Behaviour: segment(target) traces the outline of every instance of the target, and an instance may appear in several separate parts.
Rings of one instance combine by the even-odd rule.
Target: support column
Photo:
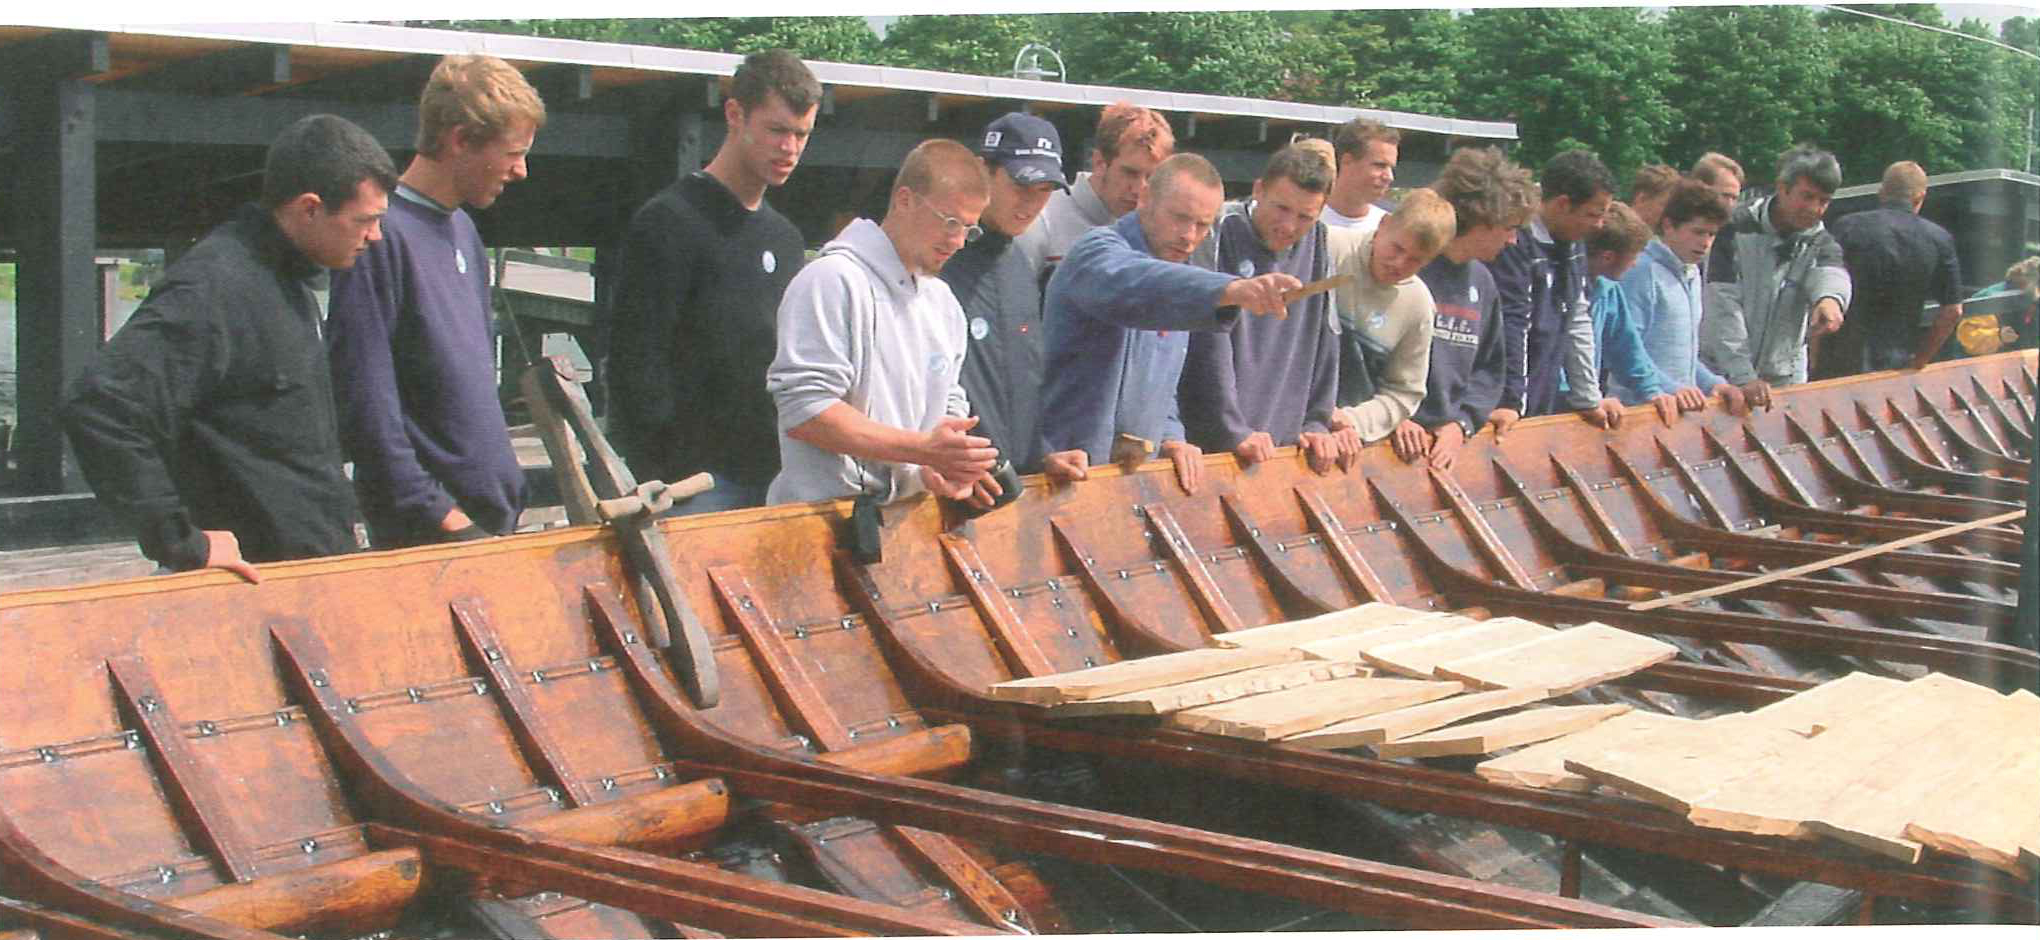
[[[81,491],[84,485],[62,433],[59,414],[64,387],[94,353],[101,340],[100,284],[94,258],[96,239],[96,115],[94,86],[76,78],[109,68],[104,36],[85,33],[59,33],[38,42],[5,68],[19,116],[10,226],[19,239],[17,346],[19,369],[19,427],[14,437],[21,488],[32,495]]]

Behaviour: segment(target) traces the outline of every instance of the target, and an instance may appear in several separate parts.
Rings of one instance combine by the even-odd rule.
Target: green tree
[[[1674,76],[1666,93],[1676,115],[1664,155],[1667,162],[1683,169],[1702,153],[1712,150],[1730,154],[1755,172],[1799,140],[1823,138],[1822,106],[1829,98],[1835,70],[1824,34],[1809,9],[1786,6],[1758,7],[1681,7],[1668,12],[1664,25],[1671,44]]]
[[[1953,101],[1937,100],[1925,85],[1939,72],[1950,68],[1950,51],[1943,48],[1945,38],[1895,24],[1863,20],[1863,25],[1841,24],[1829,30],[1829,43],[1837,69],[1833,90],[1825,96],[1823,120],[1828,134],[1821,142],[1840,156],[1846,181],[1867,182],[1876,179],[1887,164],[1899,160],[1916,160],[1936,172],[1962,164],[1964,117]]]
[[[1317,87],[1309,99],[1336,105],[1371,107],[1436,115],[1481,117],[1466,111],[1460,98],[1460,73],[1466,69],[1471,54],[1458,19],[1446,10],[1357,10],[1326,13],[1321,23],[1311,24],[1315,37],[1328,48],[1315,73]]]
[[[883,60],[890,65],[992,76],[1010,76],[1016,54],[1029,42],[1055,46],[1055,18],[1047,15],[1004,14],[974,14],[966,15],[907,15],[891,24],[883,41]]]
[[[1304,76],[1297,63],[1309,60],[1274,14],[1262,12],[1146,13],[1061,14],[1057,25],[1058,47],[1070,70],[1069,80],[1075,82],[1249,97],[1277,97]]]
[[[1482,9],[1462,17],[1470,57],[1460,74],[1462,115],[1516,121],[1520,138],[1518,159],[1533,167],[1572,145],[1594,150],[1622,179],[1641,164],[1661,160],[1674,112],[1667,98],[1672,60],[1667,34],[1660,19],[1647,19],[1628,8],[1552,9]]]
[[[878,64],[880,43],[862,17],[840,16],[836,17],[800,17],[676,18],[417,21],[413,25],[485,32],[498,32],[595,41],[631,43],[743,54],[777,46],[790,49],[806,59]]]

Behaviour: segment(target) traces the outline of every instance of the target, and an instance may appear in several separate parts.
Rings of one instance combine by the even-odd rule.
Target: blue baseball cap
[[[1047,181],[1066,189],[1068,185],[1063,170],[1060,136],[1053,124],[1041,118],[1015,111],[999,117],[987,126],[978,148],[979,154],[996,166],[1003,167],[1012,179],[1025,186]]]

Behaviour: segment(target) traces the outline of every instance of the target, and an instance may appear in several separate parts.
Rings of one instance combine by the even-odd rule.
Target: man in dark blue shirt
[[[1506,355],[1504,384],[1494,423],[1498,437],[1518,418],[1550,414],[1564,409],[1558,386],[1566,355],[1578,345],[1592,340],[1569,332],[1578,324],[1590,324],[1585,315],[1589,299],[1589,274],[1583,239],[1601,225],[1613,197],[1614,177],[1596,155],[1582,149],[1560,153],[1545,164],[1541,176],[1542,203],[1528,225],[1519,232],[1517,243],[1503,250],[1491,266],[1498,293]]]
[[[402,175],[385,222],[385,236],[352,270],[335,273],[329,305],[328,341],[346,451],[354,462],[356,490],[374,548],[395,548],[508,533],[515,529],[526,495],[497,391],[488,266],[480,236],[463,208],[491,206],[506,186],[526,176],[526,156],[546,115],[540,98],[515,68],[492,56],[456,55],[440,61],[420,97],[417,153]]]
[[[1904,160],[1887,167],[1880,186],[1878,209],[1851,214],[1836,221],[1829,230],[1843,250],[1844,262],[1855,289],[1853,307],[1841,327],[1821,350],[1815,377],[1838,377],[1879,370],[1921,367],[1931,361],[1963,315],[1959,265],[1954,240],[1944,228],[1918,215],[1927,190],[1926,174],[1919,164]],[[1931,329],[1921,327],[1920,316],[1929,300],[1939,304]]]

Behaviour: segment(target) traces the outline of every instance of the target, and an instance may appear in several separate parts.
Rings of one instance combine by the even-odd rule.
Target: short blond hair
[[[1382,224],[1394,223],[1399,229],[1412,233],[1422,251],[1434,254],[1456,235],[1457,226],[1456,213],[1450,201],[1428,187],[1411,190]]]
[[[487,142],[505,134],[522,122],[529,122],[534,130],[543,126],[547,117],[542,99],[519,70],[496,57],[474,54],[446,55],[433,70],[420,96],[416,151],[428,157],[438,158],[441,139],[451,129],[472,141]]]
[[[985,197],[990,191],[990,176],[982,158],[961,143],[945,138],[935,138],[921,142],[905,158],[895,180],[895,189],[904,188],[922,197],[934,196],[938,190],[958,193],[970,197]]]
[[[1915,201],[1923,197],[1927,188],[1927,176],[1924,170],[1918,163],[1911,161],[1900,161],[1892,164],[1884,171],[1879,190],[1879,201],[1886,203],[1901,203],[1909,206]]]

